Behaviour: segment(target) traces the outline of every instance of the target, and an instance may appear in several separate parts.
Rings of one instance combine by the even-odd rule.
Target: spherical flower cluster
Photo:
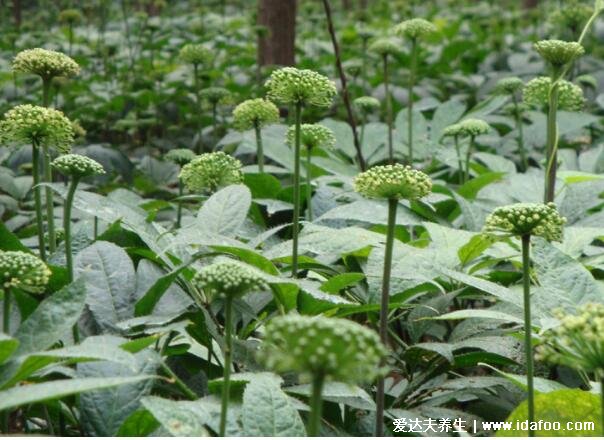
[[[604,305],[599,303],[588,303],[579,307],[577,315],[570,315],[561,310],[554,311],[555,317],[560,321],[560,325],[545,332],[542,337],[541,343],[537,348],[536,358],[544,361],[596,373],[600,376],[604,375]]]
[[[560,40],[544,40],[537,42],[534,46],[535,50],[540,54],[543,59],[555,67],[561,67],[569,63],[584,54],[585,50],[581,44],[576,42],[568,42]]]
[[[237,130],[243,131],[258,127],[262,127],[269,124],[279,122],[279,110],[272,102],[261,98],[244,101],[235,108],[233,112],[233,124]]]
[[[413,169],[409,166],[404,166],[400,164],[376,166],[358,175],[354,180],[354,185],[355,191],[368,198],[393,199],[400,199],[415,200],[423,197],[430,193],[432,188],[432,183],[429,176],[420,171]]]
[[[209,102],[214,105],[220,102],[226,100],[230,96],[230,92],[226,89],[221,87],[209,87],[202,90],[199,94],[200,98]]]
[[[552,83],[550,77],[538,77],[528,82],[523,89],[523,100],[525,104],[541,108],[547,106],[549,102],[549,92]],[[575,111],[579,111],[583,108],[585,100],[582,89],[578,86],[565,80],[558,80],[558,107],[560,110]]]
[[[193,160],[196,156],[192,150],[183,148],[181,149],[175,149],[171,150],[164,156],[166,160],[170,161],[180,166],[184,166]]]
[[[573,0],[566,6],[561,8],[557,8],[548,18],[551,23],[555,25],[568,28],[575,31],[585,24],[592,14],[593,10],[591,6],[581,3],[577,0]]]
[[[40,259],[33,255],[25,252],[17,251],[0,251],[0,291],[5,292],[13,287],[31,293],[38,293],[43,292],[49,280],[51,273],[47,266]]]
[[[66,9],[61,11],[58,18],[60,22],[69,24],[73,25],[78,23],[82,21],[83,17],[80,11],[76,9]]]
[[[78,120],[75,120],[71,122],[72,128],[74,135],[74,139],[82,139],[86,137],[87,132],[82,126],[79,122]]]
[[[332,130],[320,124],[302,124],[300,128],[300,141],[302,146],[311,150],[317,147],[330,149],[334,147],[336,139]],[[293,146],[295,143],[295,126],[290,126],[286,135],[286,142],[289,146]]]
[[[327,379],[349,383],[371,382],[375,377],[381,374],[380,364],[387,352],[375,332],[359,324],[349,320],[319,316],[310,317],[290,314],[272,319],[266,326],[265,337],[259,356],[260,360],[270,369],[280,373],[293,372],[313,376],[322,376]]]
[[[265,277],[260,271],[233,260],[223,260],[204,267],[196,273],[192,280],[193,284],[197,287],[204,290],[205,293],[212,297],[217,295],[232,296],[241,296],[251,291],[266,291],[269,287]]]
[[[243,179],[243,175],[241,169],[242,165],[240,161],[222,152],[215,152],[211,153],[206,153],[196,157],[182,168],[179,177],[190,191],[201,193],[205,192],[212,193],[220,188],[228,185],[241,183]]]
[[[58,157],[51,163],[52,167],[58,170],[61,174],[75,178],[82,178],[94,175],[104,174],[105,172],[103,166],[93,159],[77,154],[67,154]]]
[[[494,93],[498,95],[514,95],[523,88],[524,84],[521,78],[515,77],[507,77],[509,78],[504,78],[498,81],[494,89]]]
[[[404,37],[415,40],[429,36],[436,33],[437,29],[435,25],[424,19],[420,18],[414,18],[402,22],[394,27],[395,34],[401,37]]]
[[[211,58],[211,51],[201,44],[187,44],[181,48],[179,52],[179,57],[183,62],[195,65],[206,64]]]
[[[74,141],[74,135],[71,122],[60,111],[53,109],[26,104],[17,106],[5,113],[4,120],[0,121],[0,140],[7,142],[24,143],[22,144],[33,143],[56,148],[64,153],[68,153]]]
[[[361,96],[363,97],[356,98],[353,102],[356,108],[365,113],[368,113],[372,111],[380,108],[380,101],[374,97],[368,96]]]
[[[291,104],[310,105],[320,107],[327,107],[331,105],[337,93],[336,85],[325,76],[311,70],[286,67],[273,72],[265,84],[269,99],[281,104]]]
[[[400,53],[401,42],[395,38],[389,37],[382,37],[377,39],[371,43],[368,49],[371,52],[381,56],[392,56],[396,55]]]
[[[470,136],[475,137],[484,134],[488,133],[490,130],[490,125],[486,122],[482,120],[470,118],[463,121],[459,123],[453,124],[445,128],[443,135],[447,137],[449,136],[458,137]]]
[[[541,237],[548,241],[561,241],[563,234],[563,226],[566,222],[565,218],[560,216],[558,212],[555,204],[551,202],[547,204],[529,203],[520,203],[497,208],[487,217],[483,231],[488,234],[510,236],[518,236],[531,235]]]
[[[62,53],[52,50],[48,50],[40,48],[35,48],[22,51],[17,54],[13,61],[13,70],[16,72],[36,74],[45,80],[49,80],[58,76],[70,77],[78,75],[80,71],[79,65],[70,57]]]

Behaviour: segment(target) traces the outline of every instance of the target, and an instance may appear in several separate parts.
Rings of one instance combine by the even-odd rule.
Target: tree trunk
[[[258,64],[262,66],[271,65],[291,66],[295,64],[295,26],[297,6],[297,0],[260,0],[258,4],[258,25],[266,27],[267,32],[258,37]]]
[[[530,9],[536,7],[538,4],[539,0],[524,0],[524,6],[526,9]]]

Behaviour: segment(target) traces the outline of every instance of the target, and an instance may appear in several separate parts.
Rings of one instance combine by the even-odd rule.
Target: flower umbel
[[[326,77],[314,71],[305,69],[299,69],[292,67],[286,67],[273,72],[265,84],[269,99],[281,104],[291,104],[310,105],[320,107],[329,107],[337,93],[336,85]]]
[[[199,94],[200,98],[206,100],[212,104],[216,104],[229,98],[231,94],[229,90],[221,87],[208,87],[208,88],[201,90]]]
[[[251,291],[264,291],[268,289],[269,285],[265,277],[260,271],[256,269],[233,260],[223,260],[204,267],[196,273],[192,280],[193,284],[202,289],[210,296],[222,295],[227,296],[241,296]]]
[[[310,317],[290,314],[272,319],[266,326],[265,336],[259,357],[268,368],[281,373],[292,372],[314,376],[322,376],[330,380],[352,383],[370,382],[382,373],[379,366],[387,351],[380,341],[377,333],[359,324],[349,320],[319,316]]]
[[[272,102],[261,98],[258,99],[251,99],[243,102],[236,107],[233,112],[233,124],[237,130],[243,131],[251,129],[255,127],[262,127],[269,124],[279,122],[279,110]]]
[[[13,70],[16,72],[35,74],[46,80],[59,76],[70,77],[78,75],[80,71],[79,65],[70,57],[60,52],[39,48],[35,48],[22,51],[17,54],[13,61]]]
[[[169,151],[164,157],[165,159],[174,163],[178,165],[183,166],[192,161],[196,156],[194,152],[189,149],[182,148],[180,149],[174,149]]]
[[[243,179],[243,175],[241,169],[242,165],[240,161],[222,152],[215,152],[213,153],[206,153],[197,157],[183,167],[179,176],[182,180],[184,184],[190,191],[202,193],[207,192],[211,193],[224,186],[241,183]]]
[[[508,78],[503,78],[497,82],[493,92],[498,95],[513,95],[519,91],[523,88],[524,82],[518,77],[506,77]]]
[[[584,54],[585,51],[582,45],[576,42],[568,42],[560,40],[543,40],[538,42],[534,46],[535,50],[540,54],[543,59],[555,67],[561,67],[573,61],[577,58]]]
[[[487,217],[483,231],[488,234],[520,236],[529,235],[541,237],[548,241],[561,241],[563,234],[563,226],[566,222],[565,218],[560,216],[554,203],[543,204],[531,203],[520,203],[497,208]]]
[[[408,20],[404,21],[393,28],[396,35],[412,39],[417,39],[424,38],[431,35],[435,34],[437,30],[436,26],[430,22],[424,19],[420,18],[415,18]]]
[[[49,280],[51,273],[47,266],[37,257],[29,253],[18,251],[0,251],[0,291],[6,292],[8,289],[15,288],[31,293],[42,293]]]
[[[401,40],[390,37],[382,37],[377,39],[371,43],[368,49],[371,52],[381,56],[393,56],[397,55],[401,53]]]
[[[302,124],[300,128],[301,130],[301,145],[311,150],[317,147],[330,149],[334,147],[335,143],[335,136],[332,130],[320,124]],[[295,126],[290,126],[286,135],[286,142],[289,146],[293,146],[295,141]]]
[[[376,166],[358,175],[354,180],[354,185],[355,191],[368,198],[394,199],[402,199],[415,200],[423,197],[431,192],[432,184],[429,176],[420,171],[413,169],[409,166],[404,166],[400,164]]]
[[[549,102],[549,93],[552,82],[550,77],[539,77],[530,81],[524,86],[523,93],[523,101],[528,105],[543,108],[547,106]],[[566,80],[558,80],[558,109],[569,111],[579,111],[583,108],[585,100],[582,88]]]
[[[68,153],[74,141],[74,134],[72,124],[59,110],[26,104],[17,106],[5,113],[4,120],[0,121],[0,140],[7,142],[11,142],[23,144],[34,143],[55,148],[64,153]]]
[[[187,44],[181,48],[179,53],[179,57],[183,62],[195,65],[199,65],[204,64],[210,61],[212,56],[210,50],[201,44]]]
[[[58,157],[51,163],[52,167],[58,170],[63,175],[75,178],[82,178],[94,175],[104,174],[105,172],[103,167],[101,164],[94,160],[85,156],[77,154],[67,154]]]
[[[380,108],[381,105],[379,100],[373,97],[369,96],[361,96],[363,97],[356,98],[353,102],[356,108],[365,113],[369,113],[370,112]]]

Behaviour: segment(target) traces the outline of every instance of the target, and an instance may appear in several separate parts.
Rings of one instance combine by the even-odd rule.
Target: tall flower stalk
[[[368,117],[370,113],[380,108],[380,102],[376,98],[369,96],[361,96],[363,97],[356,98],[353,102],[359,114],[361,123],[360,143],[363,147],[366,126],[368,122]]]
[[[165,155],[165,159],[174,163],[181,168],[190,162],[195,158],[195,154],[191,150],[187,149],[174,149],[169,152]],[[182,216],[182,203],[181,199],[183,195],[183,184],[182,179],[179,175],[178,180],[178,191],[177,212],[177,216],[175,224],[175,227],[178,228],[181,226]]]
[[[485,134],[490,131],[490,125],[483,120],[470,118],[456,124],[446,127],[444,131],[444,136],[453,137],[457,156],[460,175],[460,183],[464,183],[468,181],[470,177],[470,163],[473,152],[475,148],[475,141],[477,136]],[[462,157],[459,141],[463,137],[468,137],[469,141],[465,156],[465,161]]]
[[[279,109],[271,102],[264,99],[252,99],[243,102],[236,107],[233,112],[233,124],[237,130],[242,131],[253,129],[255,135],[257,151],[258,172],[264,173],[264,156],[262,136],[262,127],[279,121]]]
[[[217,262],[203,268],[197,272],[193,279],[193,284],[204,291],[210,297],[222,296],[225,300],[224,313],[225,318],[224,325],[224,357],[221,409],[219,428],[219,435],[225,437],[230,393],[230,379],[232,359],[233,306],[233,300],[253,291],[268,291],[269,286],[264,276],[258,271],[235,261],[227,260]]]
[[[349,320],[319,316],[310,317],[290,314],[272,319],[266,326],[265,338],[260,349],[260,360],[270,369],[280,373],[294,372],[310,379],[311,391],[309,400],[310,412],[307,424],[307,434],[310,438],[319,436],[322,417],[322,391],[326,381],[335,381],[354,384],[370,382],[383,373],[380,363],[388,352],[375,332],[359,324]]]
[[[305,106],[328,107],[332,103],[337,91],[334,83],[324,76],[310,70],[303,70],[291,67],[286,67],[273,72],[266,84],[268,98],[278,103],[293,106],[295,123],[294,148],[294,166],[293,187],[294,207],[292,227],[292,277],[298,277],[298,243],[300,208],[300,161],[301,139],[302,111]]]
[[[431,192],[432,183],[429,177],[422,172],[399,164],[393,165],[377,166],[358,175],[354,181],[355,191],[368,198],[383,199],[388,200],[388,219],[385,250],[380,310],[379,331],[381,341],[385,346],[388,342],[388,319],[390,288],[390,282],[396,221],[396,215],[398,203],[400,199],[415,200],[420,199]],[[384,436],[384,421],[385,397],[384,378],[378,380],[376,400],[376,425],[375,436]]]
[[[518,152],[519,152],[522,172],[528,170],[528,157],[525,148],[524,143],[523,112],[518,97],[519,92],[523,89],[524,83],[519,77],[508,77],[500,80],[496,85],[494,91],[495,95],[507,96],[511,98],[512,102],[512,112],[514,117],[517,135]]]
[[[408,150],[407,161],[409,165],[413,165],[414,157],[413,144],[414,146],[413,129],[414,87],[416,82],[419,42],[427,37],[436,33],[437,29],[434,25],[426,20],[418,18],[415,18],[401,23],[394,28],[394,32],[399,36],[410,40],[410,62],[408,84],[407,128],[407,140]]]
[[[311,161],[313,150],[317,148],[325,148],[330,149],[335,146],[335,137],[332,130],[319,124],[302,124],[300,128],[300,143],[306,151],[306,200],[307,204],[306,217],[308,221],[313,221],[312,204],[312,165]],[[295,144],[296,126],[291,126],[286,135],[286,143],[291,146]]]
[[[229,98],[231,94],[227,89],[220,87],[208,87],[200,92],[200,97],[202,101],[207,101],[210,105],[212,112],[212,123],[213,149],[215,149],[218,141],[218,108],[219,104],[225,101]]]
[[[535,417],[534,394],[534,370],[532,334],[530,288],[530,248],[532,236],[538,236],[548,241],[562,241],[563,226],[567,219],[560,216],[554,203],[543,204],[521,203],[495,209],[487,218],[485,223],[484,232],[491,235],[506,237],[513,236],[521,238],[522,248],[523,292],[524,314],[524,337],[528,398],[528,412],[529,426],[533,424]],[[534,437],[534,431],[529,429],[529,435]]]

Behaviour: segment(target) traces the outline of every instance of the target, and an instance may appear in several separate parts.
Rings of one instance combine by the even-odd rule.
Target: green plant
[[[310,317],[290,314],[272,319],[265,328],[265,336],[260,354],[261,359],[269,369],[282,373],[293,372],[298,373],[309,379],[312,385],[312,393],[310,399],[310,414],[307,427],[307,436],[316,437],[320,432],[322,409],[322,391],[325,381],[331,380],[349,383],[367,383],[382,374],[381,362],[388,352],[375,332],[348,320],[320,316]]]
[[[78,24],[83,21],[83,17],[80,11],[76,9],[66,9],[61,11],[58,18],[60,22],[67,24],[68,28],[68,39],[69,43],[68,52],[69,56],[72,56],[72,52],[74,36],[74,26]]]
[[[182,169],[185,165],[194,160],[196,156],[191,150],[187,149],[175,149],[170,151],[163,157],[167,160],[176,164]],[[178,197],[179,199],[177,203],[177,215],[175,225],[176,229],[181,226],[182,214],[182,203],[180,199],[183,195],[183,182],[181,177],[179,175],[178,182]]]
[[[494,92],[496,94],[511,97],[513,107],[512,111],[515,121],[518,134],[517,138],[518,146],[521,162],[521,168],[524,172],[529,168],[528,159],[524,143],[523,110],[518,99],[518,93],[524,88],[524,82],[519,77],[508,77],[499,80],[495,87]]]
[[[279,110],[273,103],[264,99],[252,99],[243,102],[236,107],[233,112],[233,123],[236,129],[242,131],[254,129],[256,139],[257,153],[258,169],[260,173],[264,173],[264,154],[263,149],[262,134],[261,130],[265,126],[279,121]]]
[[[414,18],[403,22],[395,26],[394,31],[398,36],[409,39],[411,43],[410,55],[411,59],[409,70],[408,89],[407,126],[408,164],[413,165],[413,146],[414,142],[413,133],[413,114],[414,88],[416,80],[417,70],[418,44],[419,42],[436,33],[437,29],[433,24],[426,20],[419,18]]]
[[[240,161],[222,152],[215,152],[213,153],[206,153],[196,157],[188,163],[182,167],[179,177],[184,185],[189,191],[197,193],[213,193],[222,187],[243,182],[243,175],[241,169],[242,165]]]
[[[382,343],[387,344],[388,332],[388,318],[390,291],[390,282],[397,207],[400,199],[413,200],[420,199],[431,192],[432,183],[429,177],[422,172],[399,164],[394,165],[378,166],[358,175],[354,181],[355,191],[368,198],[384,199],[388,200],[388,219],[382,285],[379,332]],[[378,380],[376,420],[376,436],[383,436],[384,402],[384,379]]]
[[[229,400],[229,391],[231,367],[233,322],[232,318],[233,300],[250,292],[267,290],[269,287],[265,277],[258,271],[235,261],[220,261],[203,268],[196,273],[192,283],[207,293],[210,297],[221,296],[225,298],[225,316],[224,329],[225,329],[223,377],[219,435],[225,437]]]
[[[214,144],[216,144],[218,140],[218,132],[217,128],[218,118],[218,114],[217,112],[219,104],[226,101],[231,97],[231,93],[227,89],[220,87],[209,87],[200,91],[199,94],[201,101],[206,101],[210,104],[212,111],[212,133],[214,140]],[[212,149],[215,149],[215,145],[214,145]]]
[[[45,246],[40,183],[40,148],[47,152],[52,146],[63,153],[69,152],[73,141],[73,130],[71,122],[58,110],[26,104],[15,107],[4,114],[4,120],[0,121],[0,138],[3,142],[21,144],[32,144],[32,157],[34,193],[39,251],[42,259],[46,261],[46,250]],[[50,233],[50,226],[54,217],[53,206],[48,204],[49,199],[47,197],[47,220]],[[50,173],[46,172],[46,182],[51,183]],[[52,253],[54,249],[49,243],[49,249]]]
[[[302,113],[304,106],[329,107],[337,93],[335,84],[326,77],[316,72],[309,70],[301,70],[296,68],[286,67],[273,72],[266,84],[268,98],[278,103],[293,105],[294,109],[295,128],[294,147],[294,195],[294,205],[292,235],[293,239],[292,262],[292,277],[298,277],[298,242],[300,207],[300,158]]]
[[[311,159],[314,148],[323,148],[332,149],[335,144],[335,137],[332,130],[319,124],[302,124],[300,128],[300,142],[306,151],[306,182],[307,218],[308,222],[313,220],[312,207],[312,180]],[[296,127],[293,126],[288,129],[286,136],[286,141],[289,146],[294,146],[296,139]]]
[[[523,285],[524,303],[524,339],[528,394],[528,418],[530,424],[535,421],[534,388],[534,378],[531,312],[530,279],[530,254],[531,236],[537,236],[549,241],[562,241],[563,229],[566,219],[560,216],[554,203],[538,204],[520,203],[495,209],[486,219],[484,229],[485,233],[498,236],[513,236],[521,238],[522,250]],[[532,436],[534,430],[530,430]]]
[[[363,146],[364,142],[365,127],[367,123],[367,116],[376,110],[380,108],[380,102],[376,98],[369,96],[362,96],[354,100],[354,104],[361,116],[361,124],[362,122],[360,140],[361,146]]]
[[[471,119],[466,119],[461,122],[447,127],[443,132],[444,136],[452,136],[454,139],[460,172],[464,171],[460,183],[464,183],[468,181],[470,176],[470,161],[472,153],[475,148],[475,137],[488,133],[491,129],[488,123],[479,119],[469,118]],[[465,166],[463,165],[459,142],[460,137],[469,137],[469,144],[466,151],[465,162]]]

